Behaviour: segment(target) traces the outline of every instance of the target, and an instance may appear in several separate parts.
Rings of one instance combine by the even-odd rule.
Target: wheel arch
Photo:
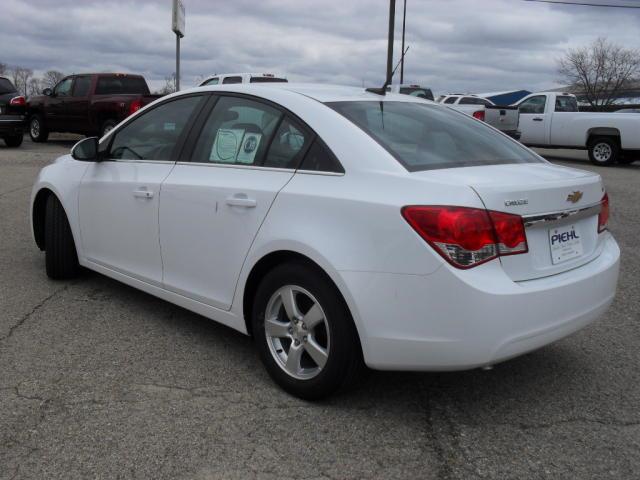
[[[621,138],[621,134],[618,128],[611,127],[594,127],[587,131],[586,145],[588,146],[592,140],[596,137],[610,137],[616,140],[620,145]]]
[[[299,262],[309,266],[315,270],[327,280],[335,288],[348,311],[350,315],[357,333],[360,351],[362,352],[362,334],[357,318],[357,314],[352,307],[353,304],[340,286],[341,282],[330,275],[318,262],[306,255],[293,250],[283,249],[273,251],[264,255],[254,264],[249,273],[245,282],[242,297],[242,312],[247,334],[252,335],[251,318],[254,298],[261,279],[272,269],[281,264],[289,262]]]

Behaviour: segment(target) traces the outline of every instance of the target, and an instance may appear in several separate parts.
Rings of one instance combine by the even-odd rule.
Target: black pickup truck
[[[160,97],[160,95],[151,95],[145,79],[138,75],[111,73],[101,73],[99,74],[81,74],[65,77],[52,89],[44,89],[41,96],[30,98],[27,106],[29,134],[34,142],[45,142],[50,132],[66,132],[94,136],[103,136],[121,121],[144,106]]]
[[[19,147],[22,143],[25,124],[25,97],[20,94],[8,78],[0,76],[0,138],[3,139],[7,147]]]

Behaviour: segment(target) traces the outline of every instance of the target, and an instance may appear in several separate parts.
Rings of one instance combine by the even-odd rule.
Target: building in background
[[[513,90],[509,91],[496,92],[482,93],[476,94],[481,97],[486,98],[490,100],[497,105],[511,105],[516,102],[533,92],[525,90]]]

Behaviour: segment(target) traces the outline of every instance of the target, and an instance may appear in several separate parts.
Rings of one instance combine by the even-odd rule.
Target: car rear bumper
[[[618,276],[620,251],[613,237],[608,234],[601,255],[587,264],[564,273],[530,281],[513,282],[504,272],[498,260],[466,271],[456,270],[446,264],[428,276],[355,272],[340,272],[357,308],[357,322],[366,363],[372,368],[395,370],[462,370],[490,365],[529,352],[558,340],[584,327],[604,313],[614,298]]]
[[[0,136],[11,136],[18,135],[23,133],[26,125],[26,117],[21,115],[0,115]]]

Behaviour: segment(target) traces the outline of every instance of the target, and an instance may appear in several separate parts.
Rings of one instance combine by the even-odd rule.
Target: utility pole
[[[404,63],[405,41],[405,35],[406,13],[406,0],[404,0],[403,16],[402,33],[402,46],[401,51],[403,52],[401,60],[400,77],[400,84],[404,84]]]
[[[175,81],[176,91],[180,91],[180,39],[185,35],[185,8],[182,0],[173,0],[172,25],[172,30],[176,36],[176,69],[175,74],[176,76]]]
[[[393,48],[394,38],[395,16],[395,7],[396,3],[395,0],[390,0],[389,25],[388,42],[387,71],[386,75],[387,85],[390,85],[392,80],[393,60]]]

